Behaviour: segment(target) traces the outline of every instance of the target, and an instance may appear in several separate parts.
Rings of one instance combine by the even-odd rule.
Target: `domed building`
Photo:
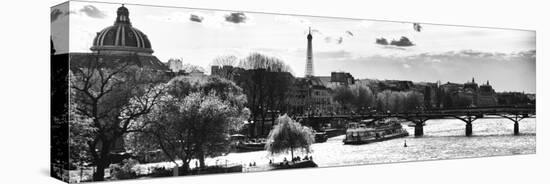
[[[93,40],[93,44],[90,50],[94,53],[71,53],[71,64],[80,61],[84,61],[98,57],[99,59],[104,61],[129,62],[140,67],[157,70],[168,70],[167,65],[163,63],[156,57],[152,53],[154,52],[151,46],[151,43],[147,35],[142,32],[138,29],[132,26],[130,19],[130,14],[128,9],[123,5],[117,9],[117,17],[113,25],[109,26],[98,32]]]
[[[134,53],[141,55],[150,55],[154,52],[151,48],[151,44],[149,40],[145,34],[136,28],[133,27],[130,21],[129,16],[129,12],[127,8],[123,6],[117,9],[117,17],[113,25],[108,27],[97,33],[97,34],[93,41],[93,45],[90,49],[95,52],[99,52],[115,54]]]

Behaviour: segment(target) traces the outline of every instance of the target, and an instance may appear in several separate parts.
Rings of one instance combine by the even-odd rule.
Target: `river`
[[[364,164],[392,163],[399,162],[478,157],[523,154],[534,154],[536,150],[536,127],[535,118],[520,120],[520,135],[513,136],[513,122],[507,119],[479,119],[473,122],[473,136],[465,137],[465,123],[457,119],[428,120],[424,125],[424,137],[414,137],[414,128],[407,126],[408,122],[403,123],[403,127],[409,132],[410,136],[379,142],[361,145],[343,145],[344,135],[330,138],[326,142],[313,144],[311,156],[316,164],[320,167],[342,166]],[[269,159],[279,162],[285,158],[290,159],[290,154],[274,156],[265,151],[254,151],[256,152],[233,153],[223,156],[206,159],[207,165],[233,165],[240,164],[244,166],[243,172],[268,170]],[[138,172],[142,174],[150,173],[153,167],[162,167],[171,168],[175,166],[172,162],[142,164],[138,168]],[[80,171],[72,171],[71,176],[72,182],[79,180]],[[85,178],[90,179],[92,170],[86,170]],[[295,152],[295,156],[303,157],[305,154]],[[252,168],[248,165],[255,162],[257,166]],[[194,167],[196,160],[192,160],[190,166]],[[403,147],[405,140],[408,146]]]
[[[311,154],[315,162],[322,167],[400,162],[445,159],[477,157],[522,154],[534,154],[536,150],[536,127],[535,118],[520,120],[520,135],[513,136],[513,122],[506,119],[479,119],[473,122],[473,136],[465,137],[465,123],[459,120],[454,119],[428,120],[424,129],[424,137],[414,137],[414,128],[404,123],[403,127],[409,132],[411,136],[379,142],[361,145],[344,145],[342,142],[344,135],[331,138],[326,142],[313,144]],[[207,159],[207,165],[224,164],[240,164],[245,165],[245,170],[249,171],[248,164],[255,162],[259,166],[269,164],[269,159],[274,159],[277,163],[285,158],[290,159],[290,155],[271,156],[265,151],[256,151],[243,153],[231,153],[225,156]],[[295,156],[304,156],[296,152]],[[403,147],[405,140],[408,146]]]

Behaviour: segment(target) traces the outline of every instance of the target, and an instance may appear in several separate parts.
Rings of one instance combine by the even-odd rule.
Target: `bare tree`
[[[253,53],[248,56],[240,61],[239,63],[239,67],[249,70],[256,69],[264,69],[268,71],[279,72],[288,72],[292,73],[290,66],[286,65],[283,61],[279,59],[274,57],[270,57],[259,53]]]
[[[205,71],[205,69],[199,66],[190,64],[188,63],[182,65],[182,70],[183,70],[187,73],[201,72],[204,73]]]
[[[257,53],[253,53],[240,61],[239,67],[245,69],[239,78],[237,82],[244,90],[248,97],[248,105],[252,112],[252,117],[254,121],[253,128],[255,131],[258,118],[261,123],[259,136],[265,136],[265,124],[268,114],[271,114],[272,125],[274,124],[274,120],[278,113],[283,113],[287,108],[287,95],[293,81],[293,77],[289,66],[285,64],[282,60]]]
[[[238,58],[236,56],[232,55],[226,55],[222,56],[219,56],[214,59],[212,63],[213,66],[234,66],[236,63]]]
[[[140,127],[133,126],[136,119],[150,112],[151,108],[156,104],[161,93],[159,89],[154,85],[163,79],[156,72],[131,65],[129,60],[133,57],[129,56],[123,60],[113,61],[107,61],[101,60],[99,54],[92,59],[71,65],[72,76],[70,89],[74,92],[71,97],[77,105],[75,107],[76,113],[84,119],[88,119],[92,121],[86,125],[95,131],[86,134],[88,142],[86,141],[89,154],[93,163],[98,168],[93,177],[95,181],[99,181],[104,180],[104,170],[108,167],[111,162],[111,153],[116,141],[121,140],[124,134],[135,131],[140,131]],[[86,121],[70,121],[75,124],[83,123]]]

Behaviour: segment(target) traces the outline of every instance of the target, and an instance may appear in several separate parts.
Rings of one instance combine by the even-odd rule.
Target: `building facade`
[[[176,73],[182,71],[183,69],[183,62],[181,60],[177,59],[170,59],[168,62],[168,66],[171,71]]]
[[[489,81],[487,81],[487,83],[482,85],[479,87],[479,91],[477,94],[477,106],[494,106],[498,105],[497,96],[494,90],[490,84],[489,85]]]
[[[472,80],[467,82],[463,84],[451,83],[449,82],[445,84],[439,86],[439,89],[442,94],[441,99],[442,103],[441,107],[479,107],[494,106],[498,105],[497,94],[487,80],[487,84],[478,85],[472,77]]]
[[[296,78],[294,83],[291,89],[289,101],[290,111],[288,111],[292,114],[305,115],[326,115],[331,114],[335,112],[337,108],[337,104],[334,102],[332,94],[332,89],[326,86],[326,84],[318,77],[307,77],[305,78]]]

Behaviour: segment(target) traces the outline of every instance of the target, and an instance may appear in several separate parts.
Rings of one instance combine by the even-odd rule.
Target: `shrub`
[[[132,159],[124,159],[122,163],[124,165],[120,166],[119,164],[113,164],[110,166],[111,172],[111,177],[114,179],[129,179],[136,178],[137,176],[136,172],[138,164],[140,163],[136,160]]]

